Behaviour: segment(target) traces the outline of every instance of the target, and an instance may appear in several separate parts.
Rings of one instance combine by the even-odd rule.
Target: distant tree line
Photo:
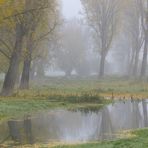
[[[148,0],[81,0],[83,11],[83,16],[79,19],[74,18],[70,20],[64,20],[61,11],[61,3],[56,0],[14,0],[10,1],[6,0],[0,0],[0,73],[5,74],[5,76],[2,88],[1,95],[5,96],[12,95],[15,89],[16,83],[19,89],[29,89],[29,84],[30,80],[40,79],[45,76],[45,73],[52,67],[64,72],[66,77],[70,77],[74,71],[77,76],[89,76],[94,74],[101,78],[107,75],[114,74],[125,76],[129,78],[146,78],[148,73],[147,67],[148,53]]]

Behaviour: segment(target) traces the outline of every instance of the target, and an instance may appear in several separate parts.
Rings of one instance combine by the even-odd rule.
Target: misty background
[[[25,0],[21,2],[16,0],[11,3],[3,2],[1,5],[1,20],[0,32],[1,36],[0,41],[0,60],[1,58],[0,69],[1,77],[4,81],[2,88],[2,94],[6,95],[12,93],[16,84],[18,84],[21,89],[29,89],[29,82],[35,80],[41,80],[49,76],[63,76],[67,78],[73,77],[93,77],[100,79],[110,76],[125,77],[128,79],[133,79],[146,78],[148,73],[147,71],[148,33],[148,0],[64,0],[51,0],[33,1]]]

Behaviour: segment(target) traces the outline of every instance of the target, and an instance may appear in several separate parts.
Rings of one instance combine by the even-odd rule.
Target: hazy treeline
[[[104,76],[105,59],[106,60],[112,49],[114,53],[112,58],[114,61],[112,68],[120,63],[119,67],[122,67],[121,72],[122,70],[123,75],[138,76],[142,77],[146,76],[147,58],[147,51],[148,45],[147,41],[148,35],[148,0],[128,0],[124,1],[120,0],[81,0],[84,7],[84,11],[86,15],[87,22],[93,31],[95,38],[98,50],[101,57],[100,64],[100,69],[99,74],[101,77]],[[114,59],[118,57],[118,61]],[[143,52],[143,55],[139,55]],[[123,66],[124,63],[127,66]]]
[[[81,18],[78,19],[74,18],[70,20],[64,20],[62,14],[60,0],[14,0],[10,1],[6,0],[0,0],[0,73],[5,74],[1,95],[11,95],[13,92],[16,84],[19,83],[19,89],[29,89],[29,81],[35,79],[33,78],[40,79],[45,76],[45,73],[49,73],[51,66],[56,72],[56,70],[64,72],[66,76],[70,77],[74,73],[79,76],[84,76],[97,75],[101,78],[107,75],[113,74],[137,78],[142,78],[147,76],[148,32],[148,0],[81,0],[83,10]]]

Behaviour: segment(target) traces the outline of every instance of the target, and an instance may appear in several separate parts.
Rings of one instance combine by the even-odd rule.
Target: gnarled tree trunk
[[[22,77],[21,78],[20,89],[29,89],[29,86],[30,74],[31,60],[28,56],[26,59],[25,57],[23,68]]]
[[[6,96],[8,96],[12,94],[14,89],[18,73],[20,61],[21,59],[22,48],[23,40],[24,35],[22,26],[21,24],[17,24],[16,27],[16,40],[14,50],[12,53],[9,66],[8,71],[6,74],[2,90],[1,95]]]
[[[20,89],[29,89],[29,85],[30,75],[31,66],[32,54],[32,46],[33,42],[30,37],[27,42],[27,53],[25,57],[23,66],[23,70],[21,78]]]

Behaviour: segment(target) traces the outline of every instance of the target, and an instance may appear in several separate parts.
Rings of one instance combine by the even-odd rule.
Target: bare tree
[[[131,49],[131,54],[129,73],[130,75],[136,77],[138,74],[139,57],[139,54],[143,44],[144,38],[143,30],[141,24],[140,18],[141,14],[138,8],[139,7],[137,1],[138,0],[133,0],[132,5],[130,5],[130,6],[126,12],[128,13],[126,13],[127,23],[127,32],[129,39],[131,43],[132,51]]]
[[[33,53],[33,52],[37,52],[37,46],[42,45],[44,45],[40,42],[42,42],[46,39],[47,43],[48,42],[47,37],[48,39],[50,34],[51,36],[53,32],[58,24],[58,12],[56,8],[57,6],[57,4],[55,0],[46,0],[48,1],[42,0],[32,0],[32,5],[30,5],[33,10],[34,6],[36,9],[37,7],[39,8],[41,7],[46,8],[48,5],[48,9],[41,11],[42,10],[35,11],[34,15],[32,15],[32,22],[31,22],[27,25],[31,26],[29,27],[30,31],[28,31],[27,39],[26,43],[27,45],[25,54],[24,59],[23,71],[22,74],[20,86],[21,89],[29,89],[29,79],[30,74],[31,64]],[[48,44],[46,43],[44,42],[44,44]],[[44,29],[44,30],[42,29],[43,27]],[[39,47],[42,48],[44,47]],[[46,48],[48,48],[47,46]]]
[[[144,34],[144,41],[145,39],[144,44],[144,49],[142,62],[141,73],[141,75],[139,76],[144,77],[146,74],[147,61],[148,47],[148,0],[137,0],[137,1],[139,8],[139,9],[141,13],[141,17],[140,20],[141,18],[141,23]]]
[[[100,65],[100,71],[99,73],[100,77],[103,77],[104,75],[105,60],[112,43],[114,35],[116,31],[117,22],[119,5],[119,0],[81,0],[82,4],[83,4],[84,8],[87,18],[89,24],[94,31],[96,35],[97,39],[97,44],[99,45],[101,58]]]
[[[21,57],[23,42],[24,37],[26,33],[26,31],[24,21],[26,17],[26,15],[18,14],[20,15],[18,15],[15,14],[10,17],[5,18],[5,22],[4,22],[5,24],[7,20],[8,23],[13,22],[15,25],[15,42],[14,47],[10,56],[9,67],[7,72],[5,78],[2,90],[2,95],[10,95],[12,92],[14,88],[17,77],[18,72],[19,68],[20,60],[21,62]],[[27,3],[24,5],[26,6],[24,11],[28,10],[27,9]]]
[[[72,71],[75,70],[84,58],[86,47],[85,37],[84,34],[84,30],[81,26],[81,24],[80,20],[73,19],[66,23],[65,24],[61,32],[62,36],[61,41],[61,49],[57,51],[57,55],[56,53],[57,59],[56,57],[57,65],[58,67],[65,72],[66,76],[70,76]]]
[[[27,48],[30,48],[32,46],[31,41],[33,41],[31,37],[32,36],[34,36],[34,34],[36,31],[36,25],[38,25],[39,19],[40,18],[43,16],[39,15],[43,13],[41,12],[45,12],[47,9],[50,10],[49,7],[48,2],[52,2],[52,0],[43,0],[42,2],[40,1],[31,0],[17,1],[12,1],[12,2],[8,4],[16,10],[11,12],[15,12],[10,15],[11,16],[4,17],[3,22],[5,24],[10,24],[13,26],[10,28],[14,28],[12,27],[15,26],[14,31],[15,29],[14,33],[15,43],[11,53],[8,59],[10,56],[8,72],[6,74],[2,90],[2,95],[11,95],[14,89],[16,81],[18,74],[19,67],[22,57],[24,42],[24,36],[27,40]],[[26,59],[28,60],[24,61],[29,63],[23,63],[27,65],[31,64],[30,63],[30,52],[31,54],[30,50],[28,53],[29,53]],[[17,10],[15,7],[18,6],[18,8],[19,8],[18,4],[22,3],[21,7],[22,8]],[[5,9],[7,5],[3,7],[3,10],[6,10]],[[22,75],[24,76],[25,74],[25,76],[29,73],[26,73]],[[7,52],[5,51],[3,54],[4,54]],[[21,80],[24,82],[24,79]],[[0,10],[3,12],[5,11]],[[26,67],[25,65],[24,70]],[[12,31],[14,29],[10,30]]]

